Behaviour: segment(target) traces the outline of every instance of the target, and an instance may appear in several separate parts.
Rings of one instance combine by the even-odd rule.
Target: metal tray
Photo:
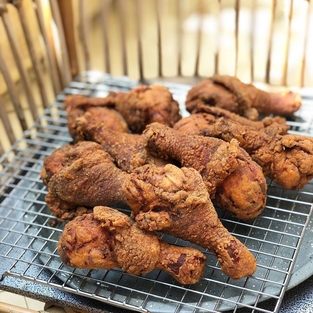
[[[46,189],[39,177],[42,166],[43,159],[55,149],[71,141],[67,131],[67,121],[62,102],[66,94],[81,94],[93,96],[104,96],[111,90],[126,91],[136,86],[138,82],[123,78],[116,78],[100,73],[88,72],[82,74],[65,89],[37,121],[24,137],[15,144],[10,152],[0,160],[3,167],[0,178],[0,256],[10,263],[4,275],[38,283],[97,300],[119,307],[142,312],[212,312],[248,310],[258,312],[278,312],[279,306],[286,290],[298,284],[313,274],[312,258],[313,250],[313,228],[311,215],[313,199],[313,183],[311,182],[300,191],[286,190],[268,180],[268,190],[267,205],[263,213],[253,221],[245,222],[232,218],[229,214],[217,208],[220,218],[229,231],[246,244],[256,257],[258,266],[256,273],[251,277],[236,281],[229,278],[222,273],[214,256],[203,249],[208,259],[204,277],[199,283],[189,286],[182,286],[165,273],[160,271],[155,271],[139,277],[127,274],[118,269],[108,270],[78,270],[63,265],[59,258],[56,247],[63,225],[54,223],[54,219],[45,204]],[[304,93],[302,108],[290,122],[293,132],[313,136],[312,115],[309,108],[313,103],[313,97]],[[183,105],[189,86],[180,84],[161,82],[171,90],[175,98],[181,105],[182,115],[187,114]],[[180,245],[190,245],[189,243],[164,235],[166,241]],[[271,299],[271,306],[265,305],[267,299]],[[127,213],[128,208],[119,208]]]

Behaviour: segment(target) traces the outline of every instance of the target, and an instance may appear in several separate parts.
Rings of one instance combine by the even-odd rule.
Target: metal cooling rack
[[[124,78],[115,78],[99,73],[88,72],[82,74],[65,89],[37,121],[0,161],[3,167],[0,177],[0,256],[5,267],[2,278],[9,277],[24,281],[33,282],[110,304],[116,307],[143,312],[249,312],[277,312],[288,284],[301,247],[306,227],[311,220],[313,197],[313,183],[309,184],[299,191],[286,190],[268,181],[268,192],[267,205],[262,215],[249,222],[237,221],[227,213],[218,210],[221,220],[231,233],[244,242],[256,258],[258,266],[255,274],[251,277],[236,281],[229,278],[222,273],[216,260],[211,253],[204,251],[207,256],[207,267],[203,278],[199,283],[189,286],[182,286],[165,273],[157,270],[139,277],[127,274],[118,269],[110,270],[78,270],[63,265],[59,258],[56,247],[63,225],[56,222],[45,204],[46,189],[40,179],[40,173],[44,158],[57,148],[71,141],[67,129],[66,114],[63,110],[62,102],[66,94],[83,94],[89,96],[105,96],[110,90],[127,91],[136,86],[137,82]],[[312,115],[304,114],[307,106],[313,104],[313,98],[304,95],[304,103],[297,117],[291,123],[293,133],[313,135]],[[162,83],[169,87],[175,98],[181,104],[184,116],[183,104],[189,86],[171,83]],[[187,243],[165,235],[164,239],[172,243],[183,245]],[[303,262],[311,254],[306,250],[301,257]],[[297,270],[301,272],[302,263]],[[307,119],[300,118],[303,114]],[[301,282],[296,280],[293,284]]]

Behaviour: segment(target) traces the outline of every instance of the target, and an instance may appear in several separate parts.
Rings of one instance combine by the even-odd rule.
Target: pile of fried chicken
[[[215,255],[224,273],[235,280],[252,275],[256,269],[256,259],[243,243],[233,236],[222,224],[215,208],[219,207],[228,211],[237,218],[245,220],[252,219],[261,214],[265,207],[267,189],[266,176],[284,188],[301,189],[313,176],[313,138],[288,134],[289,127],[284,116],[298,111],[302,99],[294,92],[271,93],[263,91],[232,76],[216,75],[201,82],[189,90],[185,105],[190,115],[182,119],[178,103],[167,88],[161,85],[139,86],[127,92],[111,92],[104,98],[95,98],[78,95],[65,97],[64,107],[68,115],[68,128],[73,142],[57,149],[44,160],[41,177],[48,190],[45,202],[57,219],[67,223],[58,242],[58,251],[63,262],[69,266],[92,269],[97,268],[109,269],[118,267],[131,274],[139,275],[158,269],[166,271],[182,284],[194,284],[202,278],[206,264],[205,248]],[[191,243],[197,247],[179,246],[167,243],[160,236],[163,232]],[[122,204],[128,206],[131,212],[129,216],[115,208]],[[265,114],[275,115],[260,118]]]

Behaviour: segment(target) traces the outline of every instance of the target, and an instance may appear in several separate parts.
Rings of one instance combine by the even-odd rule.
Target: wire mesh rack
[[[278,312],[285,291],[300,282],[304,278],[301,274],[312,261],[313,240],[305,235],[311,228],[311,215],[313,199],[313,183],[309,182],[302,190],[287,190],[268,180],[268,191],[266,208],[260,216],[249,222],[245,222],[235,219],[227,213],[217,208],[218,213],[225,227],[248,247],[257,260],[257,271],[253,276],[236,281],[229,278],[221,271],[216,259],[210,252],[203,250],[207,257],[207,264],[204,276],[198,284],[187,286],[182,286],[166,273],[156,270],[146,275],[138,276],[127,274],[119,269],[105,270],[83,270],[67,267],[61,262],[56,248],[58,239],[64,225],[55,220],[45,203],[46,188],[39,177],[44,158],[56,149],[71,141],[67,127],[67,118],[62,102],[67,94],[82,94],[88,96],[105,96],[110,91],[128,91],[139,83],[127,78],[115,78],[105,74],[93,72],[85,72],[77,77],[56,99],[44,112],[35,123],[1,160],[2,168],[0,176],[0,256],[6,265],[3,275],[37,283],[104,302],[120,308],[144,312]],[[302,107],[298,116],[289,121],[291,132],[313,136],[313,113],[306,109],[313,104],[313,97],[304,94]],[[182,116],[186,114],[184,107],[184,101],[190,86],[176,83],[162,83],[169,88],[176,100],[181,104]],[[180,245],[190,244],[169,236],[163,236],[166,241]],[[128,208],[119,208],[127,213]]]

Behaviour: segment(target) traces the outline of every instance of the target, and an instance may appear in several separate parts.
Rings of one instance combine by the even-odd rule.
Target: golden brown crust
[[[124,171],[129,172],[138,167],[148,163],[163,165],[167,162],[155,157],[148,152],[146,138],[139,134],[123,133],[106,128],[105,123],[99,123],[96,125],[91,125],[84,117],[76,119],[76,130],[80,137],[89,140],[99,143],[103,149],[109,153],[114,160],[117,166]]]
[[[149,123],[157,122],[172,127],[177,121],[181,119],[178,102],[174,100],[172,95],[168,89],[161,85],[142,85],[132,89],[129,93],[128,93],[118,99],[116,106],[116,108],[123,116],[127,122],[131,131],[134,133],[141,133]]]
[[[211,201],[205,185],[199,173],[195,170],[191,168],[178,168],[170,164],[162,167],[143,166],[135,171],[130,175],[128,183],[123,185],[124,193],[128,203],[132,209],[132,213],[136,221],[140,228],[152,231],[157,230],[194,243],[209,250],[216,255],[221,265],[222,270],[232,278],[237,279],[253,274],[256,269],[256,262],[253,256],[243,244],[228,232],[219,219]]]
[[[96,110],[96,107],[105,107],[115,109],[125,120],[130,130],[134,133],[141,133],[149,123],[158,122],[171,127],[181,118],[179,111],[179,106],[177,101],[173,99],[171,92],[165,87],[161,85],[142,85],[132,89],[127,93],[118,92],[120,93],[110,92],[107,97],[99,98],[86,97],[81,95],[69,96],[65,99],[64,105],[67,112],[71,113],[69,123],[69,129],[75,136],[75,121],[77,117],[81,117],[84,111]],[[96,120],[99,120],[96,115]]]
[[[81,95],[67,96],[64,102],[64,106],[67,112],[68,128],[70,134],[74,141],[75,142],[82,139],[78,135],[76,129],[76,119],[80,117],[84,117],[90,125],[96,125],[103,122],[107,128],[122,132],[129,132],[128,126],[121,114],[114,109],[115,105],[116,98],[118,97],[118,93],[110,93],[107,97],[101,98],[91,98]]]
[[[175,129],[181,132],[188,132],[189,134],[206,136],[219,138],[228,141],[236,139],[241,147],[246,150],[253,160],[255,162],[261,166],[264,174],[283,187],[289,189],[301,189],[313,176],[313,139],[309,137],[292,134],[286,134],[284,125],[274,122],[262,129],[256,130],[250,127],[224,118],[225,117],[216,118],[209,114],[196,114],[198,118],[189,117],[176,124]]]
[[[206,259],[205,255],[196,249],[192,248],[174,246],[164,242],[153,233],[141,230],[131,218],[115,209],[102,206],[96,206],[93,213],[77,217],[66,225],[58,242],[58,250],[61,258],[64,263],[70,266],[81,268],[98,269],[108,269],[120,267],[125,271],[135,275],[139,275],[147,273],[155,269],[160,269],[166,271],[182,284],[192,284],[198,282],[201,278],[204,272]]]
[[[81,142],[68,151],[68,158],[70,162],[56,173],[52,177],[49,181],[48,186],[48,193],[46,196],[46,204],[60,220],[71,218],[80,212],[75,209],[78,207],[87,207],[91,208],[97,205],[106,205],[123,202],[123,196],[120,191],[124,178],[124,173],[115,166],[109,154],[102,149],[97,143],[89,142]],[[75,153],[83,147],[90,148],[94,146],[94,149],[78,156]],[[77,156],[72,158],[73,154]]]
[[[262,170],[239,145],[236,140],[230,140],[228,145],[224,140],[211,137],[200,136],[204,127],[206,122],[198,119],[193,123],[189,123],[183,130],[178,131],[156,123],[150,124],[144,133],[148,140],[148,147],[151,152],[161,157],[165,157],[170,156],[177,159],[182,166],[190,167],[196,169],[201,175],[211,197],[216,204],[240,218],[245,219],[250,219],[255,217],[261,213],[265,207],[267,186],[265,178]],[[190,130],[189,124],[193,124],[193,131],[199,131],[200,135],[194,135]]]
[[[200,105],[216,106],[238,114],[252,120],[257,120],[260,114],[270,114],[285,115],[294,113],[301,107],[301,98],[299,94],[290,90],[279,92],[268,92],[260,89],[251,84],[245,84],[236,77],[227,75],[214,75],[202,81],[189,90],[186,101],[186,107],[189,112],[193,111]]]

